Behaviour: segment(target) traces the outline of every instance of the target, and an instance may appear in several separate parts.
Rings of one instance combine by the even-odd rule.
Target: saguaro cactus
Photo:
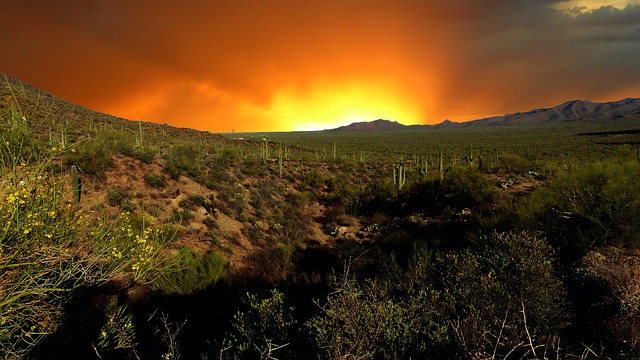
[[[143,133],[142,122],[140,121],[138,121],[139,128],[138,130],[138,134],[135,139],[136,140],[136,144],[138,147],[142,147],[143,145]]]
[[[398,192],[405,185],[406,181],[406,171],[405,171],[403,163],[401,162],[398,166],[394,167],[393,172],[393,178],[394,184],[396,185]]]
[[[71,171],[71,175],[72,187],[74,203],[78,204],[80,202],[81,198],[81,180],[78,176],[77,166],[73,165],[72,164]]]
[[[279,176],[281,179],[283,172],[283,152],[281,147],[279,147],[278,152],[278,159],[277,157],[278,167]]]
[[[63,148],[65,148],[67,144],[67,139],[65,131],[65,129],[61,127],[61,135],[60,146]]]
[[[270,157],[269,150],[269,146],[268,139],[265,139],[265,158],[268,160]]]
[[[439,156],[439,162],[438,169],[439,167],[439,172],[440,182],[441,180],[442,182],[444,173],[443,172],[443,149],[444,148],[440,147]]]
[[[465,158],[466,162],[468,163],[470,167],[473,167],[473,165],[475,161],[475,159],[473,155],[473,148],[471,144],[470,147],[469,155],[466,155]]]
[[[428,163],[426,159],[424,159],[424,156],[420,156],[420,159],[417,160],[417,168],[419,173],[420,181],[425,181],[426,179],[427,174],[428,170]]]

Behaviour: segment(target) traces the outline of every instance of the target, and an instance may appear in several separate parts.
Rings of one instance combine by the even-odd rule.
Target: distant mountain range
[[[430,128],[480,127],[489,126],[566,123],[579,121],[588,122],[615,120],[640,120],[640,98],[629,98],[613,102],[599,103],[581,100],[574,100],[549,108],[541,108],[533,110],[463,122],[454,122],[447,120],[435,125],[404,125],[394,121],[380,119],[370,122],[359,122],[326,131],[348,132],[361,131],[377,131],[406,130]]]

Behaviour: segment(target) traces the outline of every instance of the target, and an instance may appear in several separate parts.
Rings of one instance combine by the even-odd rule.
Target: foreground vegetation
[[[79,109],[7,79],[0,102],[0,357],[13,358],[175,359],[180,358],[266,359],[553,358],[637,358],[640,354],[640,262],[640,209],[638,135],[632,131],[610,139],[608,133],[637,127],[638,122],[557,126],[553,128],[446,129],[376,134],[229,134],[228,138],[160,125],[129,122]]]

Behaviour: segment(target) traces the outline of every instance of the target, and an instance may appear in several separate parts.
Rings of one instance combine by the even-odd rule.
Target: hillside
[[[127,120],[87,109],[51,95],[8,76],[6,81],[0,81],[0,113],[20,109],[34,135],[49,146],[60,149],[68,148],[55,160],[68,172],[71,165],[76,165],[83,181],[81,208],[87,211],[101,210],[112,212],[148,213],[160,222],[174,226],[175,232],[172,247],[177,249],[185,245],[196,252],[219,251],[236,271],[252,272],[245,257],[257,251],[283,245],[281,241],[274,243],[263,241],[281,232],[266,225],[272,216],[282,216],[280,212],[287,208],[285,192],[294,190],[299,180],[295,179],[285,164],[286,179],[278,174],[274,156],[277,151],[275,144],[269,145],[271,152],[263,169],[250,170],[258,160],[260,142],[246,142],[230,148],[230,140],[211,133],[173,127],[160,124]],[[324,245],[329,238],[324,232],[323,224],[317,223],[312,216],[322,217],[320,204],[316,201],[294,211],[308,213],[309,222],[295,231]],[[267,210],[248,197],[269,188],[268,194],[259,195],[275,208]],[[265,227],[255,227],[255,212],[260,212]],[[240,159],[240,152],[254,152],[255,156],[247,160]],[[283,276],[274,272],[270,276]],[[150,175],[157,182],[149,181]]]

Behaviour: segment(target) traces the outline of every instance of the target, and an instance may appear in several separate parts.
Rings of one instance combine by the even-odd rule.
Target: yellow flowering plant
[[[159,253],[170,237],[166,237],[163,230],[157,226],[155,219],[147,215],[141,215],[124,212],[115,220],[111,222],[109,232],[99,240],[109,249],[108,260],[124,274],[129,275],[135,284],[145,284],[153,282],[162,270],[162,265],[159,261]],[[107,226],[106,222],[103,226]]]
[[[100,219],[94,214],[85,212],[77,205],[72,205],[68,174],[53,171],[57,166],[56,157],[74,147],[69,145],[63,149],[47,147],[30,136],[24,117],[0,113],[0,358],[24,358],[49,335],[57,331],[63,323],[65,307],[82,289],[94,288],[126,276],[137,282],[149,282],[158,270],[152,268],[163,244],[160,240],[162,234],[148,217],[140,225],[133,222],[133,215],[127,214],[114,218],[104,216]],[[130,334],[130,330],[124,329],[110,334]],[[121,339],[114,343],[121,345],[130,340]]]

